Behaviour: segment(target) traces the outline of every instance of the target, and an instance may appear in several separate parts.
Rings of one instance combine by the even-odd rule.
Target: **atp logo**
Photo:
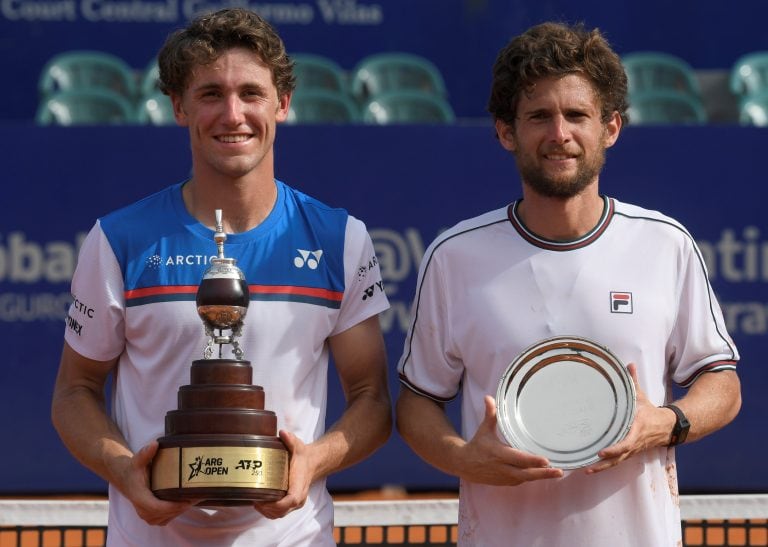
[[[306,265],[310,269],[314,270],[318,268],[320,260],[323,254],[323,250],[308,251],[310,250],[297,249],[299,256],[295,257],[293,263],[296,268],[302,268]]]
[[[628,292],[616,292],[612,291],[610,294],[611,308],[611,313],[619,313],[632,314],[633,310],[632,293]]]

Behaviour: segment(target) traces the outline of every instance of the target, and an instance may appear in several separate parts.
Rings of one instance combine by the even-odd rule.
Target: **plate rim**
[[[603,355],[593,354],[608,361],[621,380],[619,387],[612,384],[612,389],[623,387],[626,398],[626,409],[618,431],[611,435],[607,444],[601,438],[595,451],[588,456],[575,460],[561,461],[549,453],[542,454],[549,458],[550,466],[565,469],[574,469],[587,466],[600,460],[596,452],[607,446],[621,441],[626,435],[631,427],[636,413],[637,393],[633,380],[626,366],[608,347],[584,336],[570,335],[560,335],[546,338],[528,346],[515,357],[505,369],[499,380],[495,401],[497,410],[497,429],[506,445],[532,453],[537,453],[512,433],[512,428],[507,422],[512,414],[508,408],[507,399],[508,386],[514,373],[524,366],[533,358],[560,349],[566,350],[564,354],[575,355],[573,345],[586,345],[588,350],[599,350]],[[603,368],[606,364],[594,363]]]

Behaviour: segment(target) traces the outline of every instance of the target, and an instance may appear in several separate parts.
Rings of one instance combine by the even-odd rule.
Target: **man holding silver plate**
[[[514,155],[522,182],[522,197],[505,207],[462,222],[440,235],[427,250],[419,273],[410,326],[398,370],[403,385],[397,405],[397,427],[406,441],[426,462],[460,479],[459,545],[580,546],[675,546],[682,542],[674,445],[702,438],[731,422],[742,404],[736,366],[740,354],[728,335],[699,250],[689,232],[673,218],[599,194],[598,181],[607,148],[614,145],[627,118],[627,78],[619,58],[598,30],[545,22],[514,38],[496,57],[489,107],[501,146]],[[462,391],[462,435],[457,432],[443,408]],[[687,389],[683,397],[673,402],[671,382]]]

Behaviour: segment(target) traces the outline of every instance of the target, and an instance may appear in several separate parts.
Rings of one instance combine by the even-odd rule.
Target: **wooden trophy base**
[[[201,500],[196,505],[245,505],[260,501],[273,501],[283,497],[287,488],[288,453],[279,438],[259,435],[206,435],[190,434],[163,437],[159,439],[160,448],[153,462],[152,489],[157,497],[168,500]]]
[[[195,505],[214,506],[245,505],[260,501],[272,501],[282,498],[287,491],[289,454],[285,446],[277,435],[277,419],[273,412],[264,410],[264,392],[260,386],[251,385],[252,371],[249,361],[224,359],[194,360],[191,371],[192,383],[178,389],[179,408],[167,413],[165,421],[166,435],[158,439],[159,450],[152,463],[150,486],[157,498],[174,501],[199,500]]]

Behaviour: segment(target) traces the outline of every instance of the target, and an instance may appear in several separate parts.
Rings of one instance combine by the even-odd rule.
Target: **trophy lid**
[[[236,260],[232,258],[221,258],[215,257],[210,260],[209,266],[204,273],[203,277],[203,281],[210,279],[226,279],[245,280],[244,274],[236,264]]]
[[[208,267],[203,276],[203,280],[220,278],[245,280],[244,274],[236,265],[237,261],[233,258],[226,258],[224,255],[224,244],[227,238],[227,235],[223,227],[223,214],[221,209],[215,209],[215,218],[216,224],[213,238],[217,247],[217,257],[212,258]]]

